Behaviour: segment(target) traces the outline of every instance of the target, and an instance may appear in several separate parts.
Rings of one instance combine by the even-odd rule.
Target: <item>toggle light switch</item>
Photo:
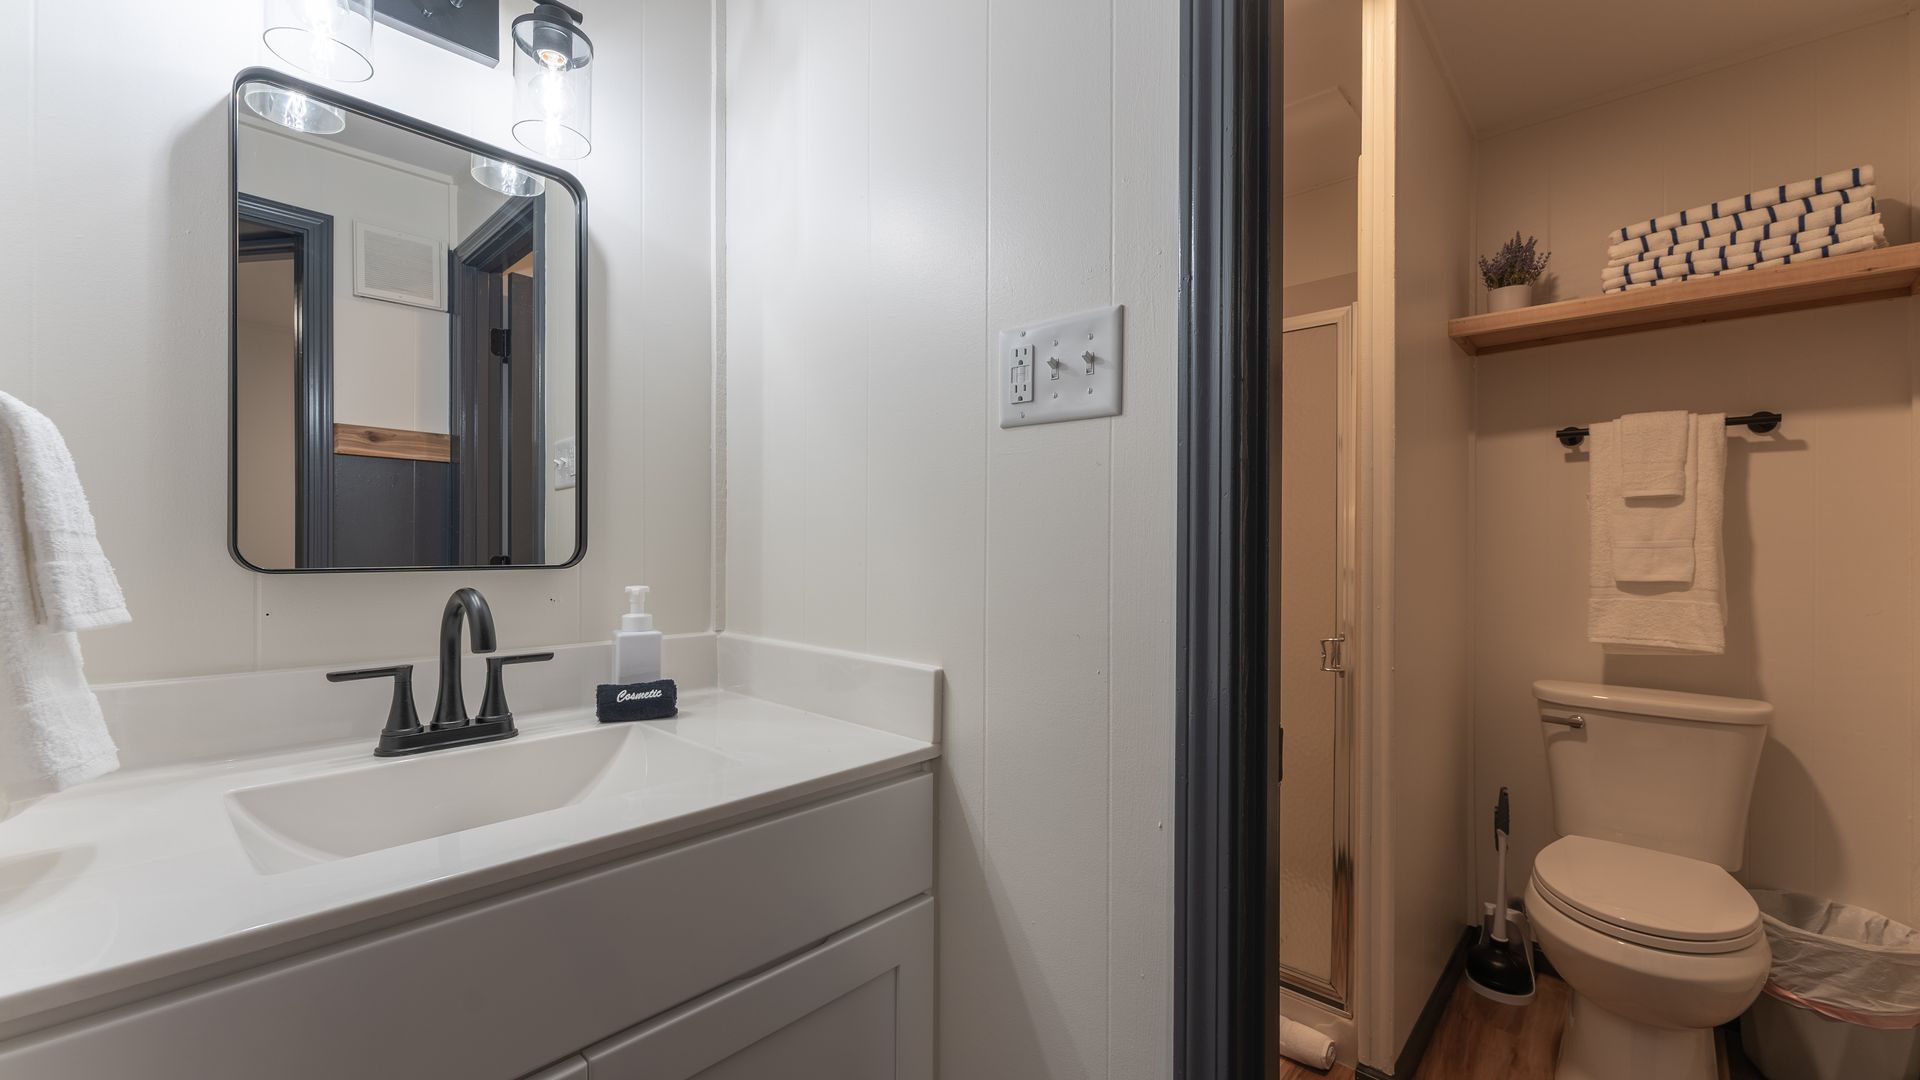
[[[996,365],[1005,373],[999,422],[1002,428],[1114,415],[1121,411],[1121,308],[1117,306],[1000,332]],[[1039,344],[1050,348],[1046,361],[1050,374],[1045,388],[1036,392],[1033,375]],[[1078,363],[1061,359],[1078,356]]]

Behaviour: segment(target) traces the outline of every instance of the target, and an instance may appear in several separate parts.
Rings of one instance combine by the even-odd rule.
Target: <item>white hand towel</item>
[[[1871,165],[1852,168],[1801,181],[1785,184],[1719,200],[1712,203],[1621,227],[1608,234],[1607,243],[1613,244],[1706,219],[1722,217],[1735,212],[1766,208],[1813,196],[1867,186],[1874,184],[1874,171]]]
[[[1617,581],[1614,568],[1615,508],[1622,504],[1618,422],[1592,425],[1589,482],[1590,554],[1589,638],[1612,653],[1723,654],[1725,647],[1724,547],[1722,542],[1726,440],[1723,414],[1700,414],[1694,418],[1685,502],[1693,505],[1692,577],[1690,583]]]
[[[1635,414],[1608,425],[1602,438],[1594,441],[1592,453],[1596,459],[1617,453],[1618,463],[1608,466],[1620,479],[1620,489],[1610,508],[1609,537],[1613,581],[1690,583],[1694,575],[1695,505],[1687,499],[1695,465],[1688,451],[1697,434],[1693,416],[1683,413]],[[1635,462],[1636,453],[1645,459],[1649,443],[1664,444],[1669,425],[1678,429],[1673,448],[1658,444],[1652,452],[1676,454],[1677,482],[1673,495],[1632,496],[1628,491],[1629,480],[1646,462]]]
[[[1627,414],[1620,421],[1620,442],[1622,478],[1622,496],[1627,499],[1683,496],[1685,488],[1685,469],[1689,455],[1690,415],[1684,411]]]
[[[1618,267],[1668,255],[1796,235],[1802,232],[1818,232],[1838,226],[1846,226],[1870,218],[1877,224],[1880,220],[1876,202],[1870,198],[1738,230],[1731,233],[1666,244],[1635,243],[1630,251],[1609,259],[1607,267]]]
[[[1696,273],[1650,281],[1624,282],[1608,287],[1603,291],[1607,294],[1681,284],[1685,282],[1753,270],[1762,270],[1876,249],[1887,245],[1883,228],[1871,234],[1843,241],[1823,247],[1793,252],[1777,257],[1724,269],[1710,273]]]
[[[50,420],[12,397],[0,392],[0,685],[0,782],[9,797],[19,798],[61,789],[119,768],[118,755],[97,701],[85,679],[76,630],[114,625],[130,620],[118,583],[95,538],[93,519],[64,441]]]
[[[1821,211],[1855,204],[1873,205],[1875,188],[1868,185],[1863,187],[1827,193],[1755,209],[1735,211],[1721,217],[1697,220],[1610,245],[1608,249],[1609,260],[1625,256],[1638,257],[1660,247],[1715,236],[1731,234],[1747,229],[1789,222]]]
[[[1723,260],[1730,266],[1741,256],[1754,255],[1755,262],[1825,246],[1864,236],[1884,236],[1884,224],[1879,213],[1848,223],[1746,242],[1718,243],[1721,238],[1703,242],[1709,245],[1703,248],[1692,247],[1622,265],[1610,265],[1602,271],[1603,286],[1612,286],[1627,281],[1642,281],[1726,268],[1714,260]]]

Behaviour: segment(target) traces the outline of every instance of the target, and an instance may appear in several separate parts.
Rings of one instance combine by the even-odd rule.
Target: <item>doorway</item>
[[[545,197],[511,199],[472,232],[450,255],[452,283],[451,374],[449,382],[459,522],[459,561],[467,565],[543,565],[546,561],[544,334],[539,313],[545,310],[542,263]]]

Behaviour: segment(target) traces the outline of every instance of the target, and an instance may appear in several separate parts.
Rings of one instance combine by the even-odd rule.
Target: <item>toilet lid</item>
[[[1567,836],[1551,844],[1536,857],[1533,877],[1548,897],[1607,925],[1681,943],[1728,942],[1751,935],[1760,924],[1759,910],[1753,898],[1720,866],[1691,858],[1588,837]]]

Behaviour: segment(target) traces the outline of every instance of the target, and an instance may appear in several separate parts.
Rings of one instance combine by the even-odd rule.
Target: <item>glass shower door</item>
[[[1282,729],[1283,755],[1277,861],[1279,872],[1279,959],[1282,985],[1334,1006],[1344,1008],[1350,968],[1351,861],[1349,840],[1349,677],[1340,670],[1351,651],[1343,633],[1350,602],[1354,492],[1350,442],[1354,425],[1350,307],[1286,319],[1273,391],[1279,436],[1272,441],[1279,497],[1270,500],[1271,531],[1279,550],[1269,585],[1269,698],[1273,722]]]

